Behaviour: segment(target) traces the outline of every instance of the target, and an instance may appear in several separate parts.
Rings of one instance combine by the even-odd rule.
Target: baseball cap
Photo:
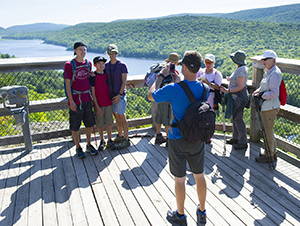
[[[106,51],[108,52],[106,53],[113,52],[117,52],[118,54],[118,49],[116,45],[112,44],[109,44]]]
[[[93,59],[93,63],[96,64],[96,63],[101,61],[106,62],[107,60],[107,59],[101,56],[98,56]]]
[[[212,54],[206,54],[205,57],[205,61],[207,59],[214,63],[215,63],[215,56]]]
[[[201,66],[202,57],[201,54],[195,51],[188,51],[186,52],[185,53],[183,59],[179,60],[178,63],[182,65],[183,64],[184,64],[191,67],[192,68],[198,68],[196,67],[200,68]]]
[[[276,59],[277,58],[277,54],[272,50],[265,50],[262,55],[261,57],[261,61],[262,59],[271,58]]]
[[[168,63],[170,62],[173,63],[178,63],[179,59],[179,55],[176,53],[170,53],[168,57],[165,61]]]
[[[79,48],[77,47],[83,46],[87,47],[85,43],[81,41],[77,42],[74,44],[74,49]]]

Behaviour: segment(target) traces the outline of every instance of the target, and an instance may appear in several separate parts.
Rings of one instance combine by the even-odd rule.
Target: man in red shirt
[[[95,124],[95,122],[92,110],[92,98],[90,89],[89,76],[91,66],[91,62],[85,59],[87,49],[85,43],[81,42],[76,42],[74,45],[74,52],[75,58],[71,61],[75,61],[76,69],[72,67],[72,62],[70,61],[66,62],[64,66],[65,78],[66,89],[68,100],[70,120],[70,128],[76,147],[76,155],[79,159],[85,157],[85,154],[82,150],[79,140],[78,131],[80,127],[82,120],[86,128],[86,133],[87,145],[86,149],[93,155],[97,154],[98,152],[91,144],[91,129]]]

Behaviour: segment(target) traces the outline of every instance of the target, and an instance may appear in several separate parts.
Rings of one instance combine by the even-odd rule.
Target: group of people
[[[175,53],[170,54],[166,61],[169,63],[164,70],[169,70],[172,64],[181,64],[184,81],[189,87],[197,100],[202,100],[203,88],[206,85],[209,91],[208,102],[212,108],[216,108],[215,96],[215,92],[219,90],[227,95],[227,108],[231,108],[231,113],[233,125],[233,137],[225,142],[232,144],[235,150],[247,149],[247,139],[246,126],[243,120],[243,111],[250,101],[247,89],[247,81],[249,76],[246,59],[247,55],[244,51],[239,50],[229,55],[237,67],[233,73],[227,79],[229,82],[228,87],[222,86],[222,73],[214,68],[215,58],[214,54],[207,54],[204,60],[205,64],[205,68],[201,69],[202,57],[198,51],[189,51],[185,52],[183,59],[179,60]],[[195,179],[199,204],[196,209],[197,225],[201,225],[206,223],[206,212],[205,208],[206,192],[206,182],[204,174],[204,164],[205,146],[204,142],[200,143],[189,143],[183,137],[178,128],[167,126],[168,145],[168,153],[170,170],[175,179],[175,192],[177,207],[177,211],[169,210],[167,213],[167,218],[169,222],[179,225],[187,225],[186,216],[184,212],[186,169],[186,162],[188,162],[190,170],[193,174]],[[268,145],[270,148],[270,154],[265,151],[255,158],[257,162],[270,162],[277,158],[276,149],[276,142],[273,131],[274,122],[280,106],[279,97],[279,88],[282,78],[281,70],[276,66],[276,60],[277,56],[275,52],[271,50],[266,50],[260,58],[266,70],[265,74],[258,89],[254,91],[252,95],[262,100],[261,114],[267,138]],[[183,89],[174,80],[167,85],[158,88],[155,82],[149,91],[148,99],[159,103],[167,103],[171,105],[172,112],[175,118],[180,121],[191,104]],[[157,133],[157,140],[162,136]],[[161,83],[158,77],[157,82]],[[160,110],[156,112],[160,115]],[[172,61],[168,58],[175,59]]]
[[[178,84],[180,80],[179,72],[175,70],[175,65],[182,65],[181,71],[184,77],[183,81],[188,85],[197,100],[206,99],[213,109],[215,104],[215,92],[219,90],[227,95],[227,107],[231,108],[233,127],[233,134],[231,139],[227,140],[228,144],[234,145],[234,149],[247,149],[247,139],[246,126],[243,120],[243,111],[249,101],[248,91],[246,85],[249,75],[246,63],[246,53],[240,50],[230,54],[230,58],[238,66],[228,79],[229,83],[228,87],[222,86],[222,73],[214,68],[216,60],[214,54],[207,54],[204,60],[206,68],[201,69],[202,55],[196,51],[186,51],[181,61],[177,53],[171,53],[166,61],[166,66],[159,74],[156,81],[149,89],[148,99],[158,103],[155,117],[157,125],[156,130],[157,134],[155,142],[160,144],[167,141],[170,171],[175,179],[175,192],[177,207],[176,211],[168,210],[167,215],[167,220],[172,223],[180,225],[187,225],[187,217],[184,212],[186,169],[186,162],[188,162],[190,170],[193,174],[195,179],[199,204],[196,209],[197,225],[206,224],[206,213],[205,204],[207,187],[204,173],[205,143],[191,143],[185,140],[177,127],[171,127],[171,121],[173,117],[180,121],[191,104],[184,91]],[[130,143],[128,139],[128,123],[125,116],[126,104],[126,83],[128,70],[125,63],[117,59],[118,47],[112,44],[107,47],[107,53],[110,58],[109,63],[103,56],[95,57],[93,61],[96,71],[90,74],[91,62],[85,60],[86,46],[83,42],[76,42],[74,46],[76,69],[72,68],[72,62],[65,63],[65,72],[66,88],[70,110],[70,127],[76,147],[76,155],[80,158],[86,156],[79,143],[78,132],[82,120],[86,128],[87,145],[86,150],[93,155],[104,149],[106,144],[103,133],[105,124],[107,132],[107,147],[111,149],[128,147]],[[276,65],[277,54],[271,50],[266,50],[261,57],[262,63],[267,70],[258,89],[251,94],[262,100],[261,114],[271,153],[261,153],[255,160],[259,162],[269,162],[277,158],[276,149],[276,142],[273,131],[274,120],[279,111],[280,104],[279,99],[279,86],[282,79],[281,71]],[[101,141],[97,151],[91,144],[91,128],[96,124]],[[118,131],[116,138],[112,142],[112,114],[115,117]],[[167,138],[162,137],[161,130],[161,124],[166,125]],[[204,85],[208,89],[207,97],[203,98]],[[172,75],[166,84],[164,80],[168,75]]]
[[[92,64],[90,61],[85,59],[87,48],[86,44],[82,41],[74,43],[74,52],[75,58],[71,61],[66,62],[64,66],[65,84],[68,99],[70,128],[76,148],[76,157],[81,158],[86,156],[80,145],[79,136],[78,132],[82,122],[84,122],[87,142],[86,150],[94,156],[106,146],[110,149],[121,149],[130,146],[128,135],[128,123],[125,115],[126,109],[126,91],[125,87],[127,79],[128,70],[126,64],[117,58],[118,53],[118,49],[116,45],[110,44],[107,48],[106,52],[110,59],[109,63],[105,57],[98,56],[93,59],[93,63],[96,69],[96,72],[91,72]],[[91,143],[91,130],[95,123],[101,139],[98,149],[95,149]],[[116,138],[112,142],[112,132],[113,114],[115,118],[118,131]],[[106,144],[104,137],[104,125],[106,129],[108,140]]]

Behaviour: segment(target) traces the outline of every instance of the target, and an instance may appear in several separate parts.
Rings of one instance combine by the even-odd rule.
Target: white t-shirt
[[[211,84],[212,82],[220,86],[221,85],[223,76],[222,76],[221,72],[217,70],[214,68],[212,73],[206,75],[205,68],[200,68],[200,69],[197,73],[197,79],[200,79],[201,81],[201,76],[205,75],[204,76]],[[210,92],[207,102],[211,105],[212,109],[214,106],[214,100],[215,94],[214,92]],[[215,89],[211,88],[209,88],[213,90]]]

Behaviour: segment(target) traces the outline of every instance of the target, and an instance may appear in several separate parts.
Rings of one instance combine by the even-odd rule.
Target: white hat
[[[277,54],[272,50],[265,50],[263,53],[262,57],[260,58],[263,59],[271,58],[276,59],[277,58]]]
[[[205,61],[207,59],[214,63],[215,63],[215,56],[212,54],[209,54],[205,55]]]

